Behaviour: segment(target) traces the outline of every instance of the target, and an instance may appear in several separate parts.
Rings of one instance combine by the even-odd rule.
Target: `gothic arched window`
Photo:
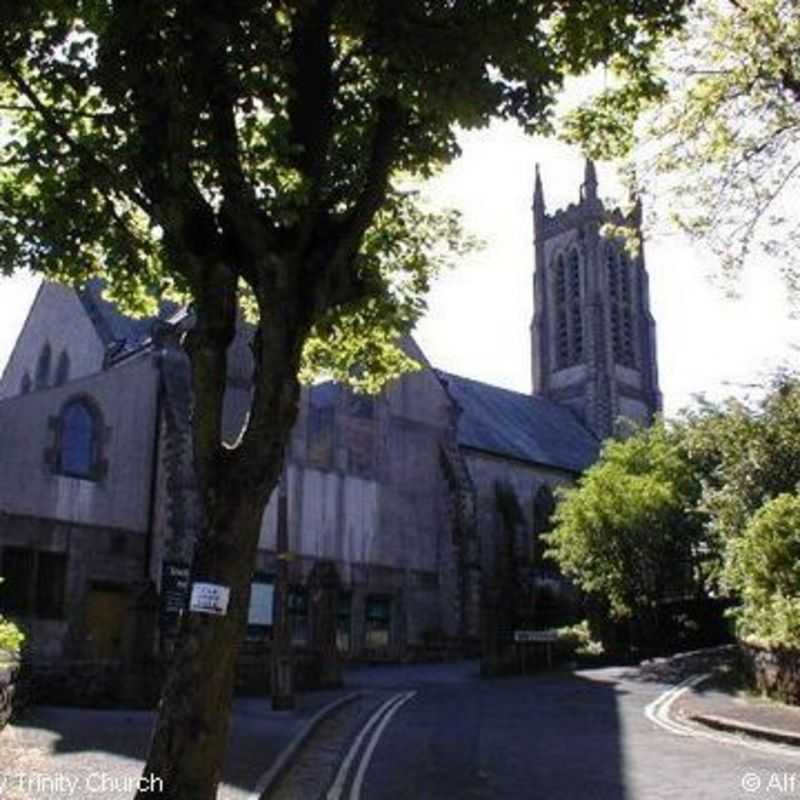
[[[21,394],[26,394],[30,392],[32,387],[32,381],[29,373],[26,371],[23,376],[21,382],[20,388]]]
[[[569,277],[569,294],[571,325],[571,364],[580,363],[583,359],[583,327],[581,305],[580,278],[580,261],[577,249],[573,248],[570,253],[568,261]]]
[[[85,479],[95,479],[99,477],[101,420],[98,410],[81,397],[68,402],[62,409],[58,420],[57,433],[56,472],[67,476]]]
[[[567,271],[566,264],[563,254],[559,254],[556,262],[555,281],[555,304],[556,344],[557,363],[559,367],[567,367],[570,362],[570,347],[569,324],[567,296]]]
[[[554,274],[554,314],[556,361],[558,368],[563,368],[580,363],[583,359],[583,327],[581,303],[580,270],[580,259],[577,249],[573,248],[565,259],[564,253],[559,253],[555,261]]]
[[[606,246],[606,259],[609,294],[609,314],[612,349],[615,362],[631,368],[635,367],[635,315],[633,306],[632,273],[633,268],[624,252],[617,253],[616,248],[609,242]]]
[[[37,364],[35,376],[35,384],[37,389],[45,388],[49,385],[52,354],[50,344],[46,343],[41,352]]]
[[[552,527],[552,519],[555,508],[555,501],[551,488],[545,484],[539,488],[535,496],[533,506],[533,529],[531,553],[531,560],[534,567],[541,567],[543,563],[544,544],[541,540],[542,534],[549,532]]]
[[[56,369],[55,381],[55,385],[58,386],[62,385],[68,381],[70,369],[70,360],[66,351],[62,351],[59,357]]]

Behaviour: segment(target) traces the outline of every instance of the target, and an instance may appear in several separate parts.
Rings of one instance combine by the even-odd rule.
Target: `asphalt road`
[[[374,688],[417,691],[396,712],[383,730],[366,765],[359,796],[365,800],[533,798],[548,800],[664,800],[668,798],[722,800],[800,798],[800,754],[764,753],[739,745],[668,732],[645,717],[645,708],[674,684],[629,668],[614,668],[581,672],[486,680],[479,678],[475,662],[439,666],[363,669],[351,675],[349,683]],[[344,796],[354,798],[352,788]]]

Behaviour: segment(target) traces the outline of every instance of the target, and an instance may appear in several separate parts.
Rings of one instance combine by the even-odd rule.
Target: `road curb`
[[[687,717],[692,721],[720,731],[734,733],[742,733],[753,737],[800,748],[800,734],[780,729],[768,728],[745,722],[721,716],[706,714],[691,714]]]
[[[260,778],[255,789],[250,795],[249,800],[266,800],[267,795],[275,786],[289,766],[299,750],[305,743],[322,721],[343,706],[354,701],[363,695],[363,691],[356,691],[336,700],[319,710],[295,736],[287,746],[279,755],[273,764]]]

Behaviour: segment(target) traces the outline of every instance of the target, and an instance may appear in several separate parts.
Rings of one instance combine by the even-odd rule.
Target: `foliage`
[[[23,632],[12,622],[0,615],[0,654],[7,653],[13,656],[17,655],[25,639]]]
[[[616,82],[565,119],[564,133],[568,140],[579,141],[597,158],[631,157],[624,170],[642,192],[657,196],[657,201],[691,237],[705,242],[721,260],[724,274],[735,275],[754,245],[778,259],[790,289],[798,289],[800,224],[795,197],[800,187],[800,54],[796,45],[800,37],[800,7],[792,0],[704,0],[693,5],[686,28],[663,47],[651,70],[630,73],[623,64],[609,63]]]
[[[13,656],[17,656],[24,641],[25,637],[22,631],[13,623],[0,614],[0,662],[4,654],[9,654]],[[2,583],[3,578],[0,578],[0,583]]]
[[[361,2],[205,3],[202,13],[191,3],[104,4],[90,0],[38,1],[3,10],[0,66],[5,154],[0,175],[0,265],[7,271],[23,266],[75,285],[97,274],[107,279],[109,297],[135,312],[153,311],[157,297],[196,299],[205,268],[193,263],[200,251],[212,253],[258,296],[270,281],[263,264],[255,264],[259,241],[267,252],[306,261],[309,284],[324,273],[311,246],[320,244],[329,267],[341,256],[343,289],[311,315],[304,376],[319,368],[341,379],[360,374],[361,388],[375,389],[364,370],[391,377],[409,364],[393,343],[421,314],[429,281],[448,253],[457,257],[465,246],[453,214],[424,211],[399,187],[411,176],[429,176],[458,153],[453,125],[472,128],[486,125],[492,117],[518,120],[527,130],[547,131],[552,103],[566,73],[580,72],[615,51],[623,61],[645,62],[657,39],[680,22],[681,2],[606,4],[589,0],[562,8],[515,2],[482,2],[459,8],[448,3],[408,2],[401,7]]]
[[[562,627],[558,629],[558,647],[566,649],[568,653],[583,656],[602,656],[605,650],[602,643],[592,638],[589,624],[586,619],[572,625]]]
[[[729,585],[740,596],[742,603],[737,612],[740,635],[768,646],[785,646],[800,648],[800,498],[796,493],[779,495],[765,503],[753,517],[743,534],[731,543],[726,561],[725,574]]]
[[[608,441],[598,462],[587,471],[576,486],[562,491],[553,532],[544,537],[550,545],[547,553],[576,584],[587,593],[598,596],[607,604],[613,617],[619,619],[650,614],[659,602],[668,596],[696,591],[702,586],[704,571],[716,555],[707,545],[704,535],[704,515],[697,509],[702,489],[701,476],[683,444],[683,429],[660,422],[621,441]]]
[[[800,479],[800,383],[796,377],[780,374],[773,378],[760,401],[749,407],[740,401],[730,401],[719,407],[708,406],[691,416],[687,425],[687,445],[694,459],[704,461],[707,469],[702,506],[711,518],[710,531],[722,543],[734,539],[743,533],[755,513],[772,499],[783,493],[795,491]]]

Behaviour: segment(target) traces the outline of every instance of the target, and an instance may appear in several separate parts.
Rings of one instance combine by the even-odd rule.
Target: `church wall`
[[[0,402],[0,462],[4,466],[0,484],[0,508],[6,513],[49,518],[71,523],[105,526],[144,533],[147,529],[157,377],[151,358],[147,356],[90,377]],[[56,474],[52,463],[56,444],[55,423],[65,403],[76,396],[87,396],[102,414],[101,458],[107,465],[106,473],[97,480],[84,480]]]
[[[0,381],[0,400],[20,394],[23,377],[27,373],[35,384],[37,363],[45,344],[49,342],[51,349],[50,379],[49,384],[53,384],[61,352],[67,352],[70,362],[69,379],[73,380],[101,371],[105,349],[74,290],[54,283],[44,282],[39,290]]]
[[[38,581],[32,576],[30,613],[11,612],[9,616],[18,621],[26,633],[28,655],[36,661],[69,658],[97,658],[97,635],[86,615],[93,590],[115,591],[126,597],[132,583],[143,580],[146,555],[146,540],[139,532],[109,527],[69,523],[46,518],[5,513],[0,515],[0,574],[7,574],[8,548],[21,549],[35,553],[37,568],[41,569],[42,554],[60,556],[63,560],[63,566],[54,577],[57,582],[63,581],[62,605],[59,609],[43,612],[37,606]]]
[[[157,373],[149,356],[64,385],[0,401],[0,462],[4,466],[0,483],[0,574],[16,573],[13,600],[0,592],[3,605],[13,601],[12,617],[19,619],[27,633],[33,659],[120,657],[131,586],[146,579],[149,542],[150,483]],[[86,397],[99,409],[102,419],[97,428],[101,461],[107,465],[95,480],[69,477],[55,473],[56,421],[65,403],[76,396]]]
[[[298,421],[293,433],[287,475],[288,535],[294,581],[302,583],[318,558],[334,560],[345,590],[351,594],[353,650],[364,646],[363,613],[369,596],[390,596],[392,604],[393,636],[391,648],[399,655],[404,642],[418,640],[423,632],[443,628],[439,587],[441,539],[451,535],[446,506],[447,487],[442,474],[440,459],[441,438],[448,434],[448,399],[434,373],[424,370],[403,376],[372,401],[343,391],[328,410],[327,429],[308,423],[309,395],[304,391]],[[277,520],[277,496],[272,497],[265,511],[259,547],[260,569],[270,572],[276,542]]]
[[[466,461],[476,489],[477,499],[477,523],[481,546],[484,580],[491,580],[496,566],[496,549],[503,531],[495,497],[495,485],[499,482],[513,488],[525,520],[525,530],[531,532],[533,527],[533,505],[536,494],[544,484],[554,490],[557,486],[573,482],[576,476],[568,471],[506,459],[479,451],[464,449]]]

